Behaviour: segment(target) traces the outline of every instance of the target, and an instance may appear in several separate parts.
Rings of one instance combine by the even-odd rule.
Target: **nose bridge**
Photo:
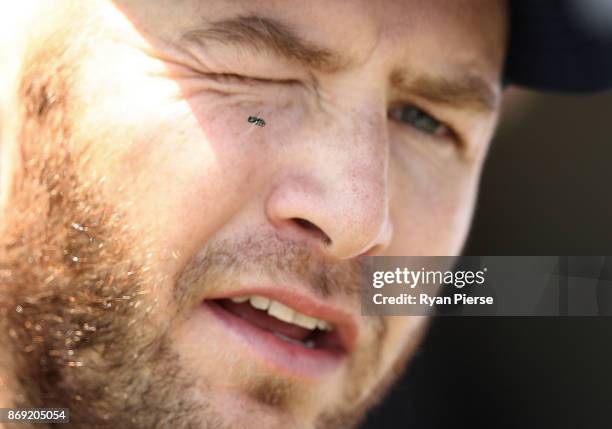
[[[329,165],[331,172],[321,171],[321,180],[330,180],[327,184],[330,196],[326,201],[328,208],[322,208],[330,218],[329,223],[335,220],[336,225],[332,227],[337,239],[332,241],[332,252],[343,257],[351,257],[367,252],[373,247],[383,245],[388,227],[388,191],[387,187],[388,151],[388,139],[386,127],[386,117],[373,107],[352,108],[346,120],[330,126],[336,132],[320,138],[331,139],[331,154],[326,154],[323,147],[323,156],[329,156],[337,161]]]
[[[283,187],[276,211],[285,219],[290,218],[305,220],[326,236],[325,252],[336,258],[348,258],[368,252],[374,247],[385,245],[389,235],[389,218],[387,180],[388,158],[388,141],[385,118],[381,113],[364,108],[353,110],[339,119],[327,115],[319,121],[312,122],[300,139],[301,148],[293,166],[293,183]]]
[[[350,122],[339,127],[338,146],[333,149],[338,152],[335,156],[338,161],[332,168],[337,169],[338,180],[328,184],[336,199],[330,204],[339,206],[335,209],[341,213],[346,213],[346,221],[339,226],[345,228],[346,235],[363,233],[358,244],[351,252],[343,251],[351,256],[365,252],[370,247],[374,245],[380,234],[388,215],[388,192],[387,188],[388,148],[385,124],[374,112],[363,111],[354,113]]]

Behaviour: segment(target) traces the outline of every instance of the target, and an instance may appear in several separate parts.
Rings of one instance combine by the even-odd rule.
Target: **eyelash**
[[[214,73],[214,78],[220,80],[225,80],[229,82],[235,82],[251,84],[294,84],[299,81],[292,79],[269,79],[250,76],[241,75],[232,73]]]
[[[435,138],[452,138],[454,134],[451,128],[423,110],[413,105],[406,105],[392,109],[389,114],[390,119],[400,122],[403,124],[411,127],[422,133]]]

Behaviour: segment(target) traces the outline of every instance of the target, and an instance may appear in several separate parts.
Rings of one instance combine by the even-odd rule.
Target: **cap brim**
[[[609,23],[608,31],[602,31],[602,26],[591,22],[580,11],[588,2],[591,8],[596,2],[581,0],[509,0],[510,12],[510,40],[505,73],[505,79],[508,83],[540,90],[576,93],[596,92],[612,88],[612,18]]]

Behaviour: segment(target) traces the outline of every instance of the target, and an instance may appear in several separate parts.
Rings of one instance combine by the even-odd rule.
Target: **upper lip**
[[[326,321],[332,325],[337,332],[343,348],[349,353],[353,351],[357,339],[358,329],[355,317],[349,313],[312,296],[292,289],[281,287],[247,287],[234,290],[230,292],[205,297],[204,300],[210,300],[229,299],[235,297],[259,295],[279,302],[305,315]]]

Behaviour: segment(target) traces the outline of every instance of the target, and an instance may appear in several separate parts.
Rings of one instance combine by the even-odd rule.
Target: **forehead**
[[[158,37],[176,41],[184,32],[210,23],[242,16],[260,16],[281,22],[301,37],[317,45],[329,47],[341,53],[355,64],[362,64],[374,58],[395,62],[389,66],[418,70],[422,67],[435,68],[443,72],[445,68],[466,67],[492,79],[496,78],[501,68],[505,55],[507,25],[506,0],[309,0],[305,2],[288,2],[284,0],[254,0],[248,1],[206,0],[114,0],[118,6],[146,37]]]

